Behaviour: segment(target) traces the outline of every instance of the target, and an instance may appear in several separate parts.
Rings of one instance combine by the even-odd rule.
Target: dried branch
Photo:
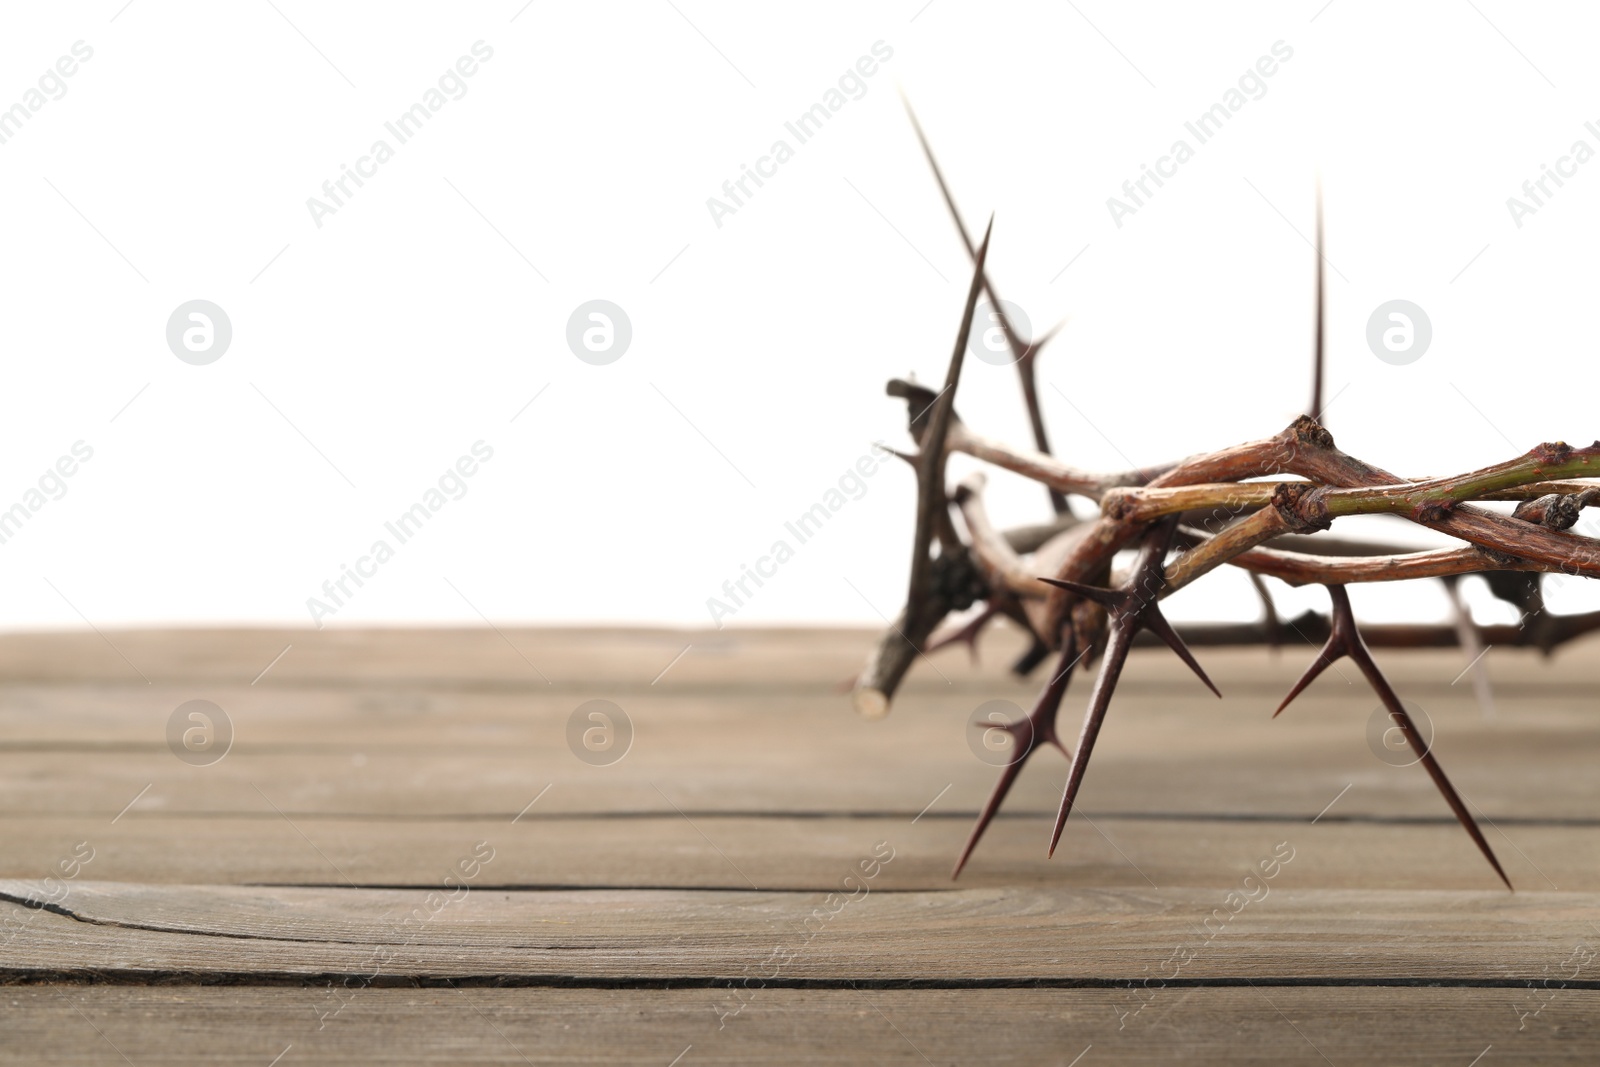
[[[1274,506],[1256,512],[1248,517],[1230,525],[1219,534],[1205,539],[1201,544],[1179,556],[1165,571],[1165,579],[1170,591],[1175,591],[1204,574],[1254,547],[1295,529],[1287,511]]]
[[[1578,511],[1600,499],[1600,485],[1583,481],[1553,482],[1541,479],[1493,488],[1467,482],[1473,474],[1453,478],[1364,488],[1324,489],[1315,503],[1329,519],[1364,514],[1446,511],[1464,501],[1524,501],[1512,517],[1558,529],[1567,529],[1577,521]],[[1100,500],[1103,515],[1125,521],[1150,522],[1173,513],[1256,510],[1270,505],[1283,487],[1306,486],[1308,482],[1198,483],[1168,488],[1134,486],[1131,481],[1103,488]],[[1550,507],[1571,518],[1563,525],[1547,524],[1542,520]],[[1573,452],[1585,455],[1570,462],[1595,467],[1594,446]],[[1498,481],[1510,476],[1496,473],[1492,479]],[[1539,448],[1567,447],[1558,443]],[[1525,457],[1510,462],[1517,465],[1526,461]]]
[[[1330,557],[1255,547],[1228,559],[1229,563],[1256,573],[1277,578],[1291,585],[1322,584],[1354,584],[1370,582],[1444,577],[1481,572],[1488,568],[1534,572],[1556,572],[1560,567],[1528,561],[1494,559],[1477,547],[1425,551],[1389,556],[1359,557]]]
[[[960,510],[971,540],[972,556],[992,589],[1003,589],[1019,595],[1029,595],[1037,587],[1034,575],[1008,541],[990,522],[981,495],[985,480],[981,473],[976,473],[963,480],[952,497]]]
[[[959,423],[953,427],[948,444],[952,451],[962,452],[1044,484],[1064,493],[1079,495],[1098,502],[1106,492],[1118,487],[1143,485],[1169,468],[1157,468],[1107,474],[1099,474],[1071,467],[1046,454],[1013,448],[1001,442],[981,435]]]
[[[1546,652],[1600,631],[1600,611],[1565,615],[1541,615],[1518,625],[1509,624],[1477,626],[1478,636],[1485,647],[1532,648]],[[1459,629],[1453,624],[1366,624],[1363,634],[1370,648],[1397,649],[1461,648]],[[1228,623],[1197,623],[1175,624],[1176,631],[1190,647],[1257,647],[1270,643],[1275,635],[1260,621]],[[1293,644],[1316,644],[1326,640],[1331,627],[1327,616],[1309,610],[1292,619],[1285,620],[1276,635],[1283,642]],[[1160,642],[1141,634],[1135,641],[1135,647],[1153,647]]]

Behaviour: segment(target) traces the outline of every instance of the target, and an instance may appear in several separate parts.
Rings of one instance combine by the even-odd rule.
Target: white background
[[[917,107],[971,227],[997,212],[991,277],[1040,329],[1071,316],[1041,363],[1043,401],[1057,453],[1089,468],[1153,463],[1275,432],[1308,403],[1314,181],[1322,173],[1328,231],[1331,428],[1345,450],[1404,475],[1449,474],[1506,458],[1544,439],[1595,437],[1592,332],[1600,161],[1587,165],[1518,229],[1505,202],[1600,121],[1591,8],[1475,3],[999,4],[947,0],[778,6],[687,1],[336,5],[105,0],[76,5],[8,5],[0,45],[0,108],[15,103],[79,39],[95,54],[0,152],[4,389],[0,391],[0,508],[11,505],[80,438],[95,456],[0,552],[0,627],[310,620],[306,603],[480,438],[495,458],[335,616],[335,622],[635,620],[704,625],[707,598],[769,547],[875,441],[904,442],[904,408],[882,394],[889,376],[943,377],[969,268],[895,94],[899,85]],[[736,622],[876,622],[899,607],[907,568],[913,480],[890,465],[736,615]],[[427,127],[319,229],[305,202],[356,158],[480,39],[495,52]],[[1294,58],[1121,229],[1105,201],[1160,155],[1280,39]],[[705,201],[761,154],[879,40],[894,58],[735,215],[715,226]],[[969,361],[957,408],[979,430],[1028,443],[1014,370]],[[1409,367],[1380,363],[1363,339],[1370,311],[1394,297],[1416,301],[1433,320],[1433,347]],[[233,346],[209,367],[181,363],[165,346],[167,316],[192,298],[215,300],[232,317]],[[565,347],[567,316],[594,297],[627,309],[634,342],[618,363],[590,367]],[[1226,573],[1176,598],[1178,617],[1247,617],[1256,609],[1242,577]],[[1358,593],[1366,615],[1438,618],[1436,585]],[[1043,518],[1044,492],[1001,472],[991,478],[993,513],[1006,524]],[[1397,524],[1377,532],[1427,542]]]

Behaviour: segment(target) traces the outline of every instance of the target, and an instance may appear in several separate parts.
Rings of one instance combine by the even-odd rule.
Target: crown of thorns
[[[1415,480],[1400,477],[1341,452],[1318,419],[1322,410],[1324,289],[1320,197],[1318,205],[1312,400],[1307,413],[1276,435],[1151,468],[1103,474],[1073,468],[1052,457],[1037,397],[1035,363],[1049,335],[1028,342],[1014,330],[985,270],[992,223],[975,246],[914,114],[911,121],[974,268],[942,390],[893,379],[886,392],[906,401],[916,455],[901,454],[917,472],[916,518],[907,604],[876,645],[853,687],[856,710],[880,718],[916,656],[953,643],[974,644],[985,625],[1001,615],[1024,627],[1033,644],[1012,669],[1024,676],[1054,654],[1057,663],[1025,718],[1001,726],[1016,745],[953,868],[958,876],[1033,750],[1051,744],[1068,757],[1071,766],[1048,848],[1053,856],[1131,647],[1140,641],[1164,642],[1216,693],[1188,645],[1279,645],[1287,640],[1323,641],[1320,651],[1273,716],[1337,659],[1347,657],[1359,668],[1463,827],[1508,889],[1506,872],[1368,648],[1462,646],[1471,656],[1496,643],[1550,649],[1600,627],[1600,612],[1555,616],[1543,610],[1543,575],[1600,576],[1600,541],[1571,532],[1583,509],[1600,499],[1600,484],[1579,479],[1600,473],[1600,442],[1579,449],[1560,442],[1540,444],[1522,456],[1463,475]],[[954,402],[979,294],[985,294],[1017,367],[1035,447],[1018,448],[971,430],[956,416]],[[1172,626],[1159,611],[1160,600],[1224,564],[1248,571],[1265,608],[1259,623]],[[1345,586],[1352,583],[1440,578],[1456,609],[1456,624],[1358,628]],[[945,483],[946,460],[957,451],[1043,484],[1055,516],[1045,524],[1002,531],[992,525],[983,506],[983,475],[975,473],[950,492]],[[1369,541],[1335,539],[1325,533],[1338,517],[1389,513],[1458,539],[1460,547],[1413,552]],[[1477,573],[1522,615],[1517,626],[1476,626],[1455,592],[1457,578]],[[1070,751],[1057,730],[1058,711],[1074,669],[1097,660],[1100,665],[1076,745]],[[1282,621],[1261,578],[1267,574],[1292,585],[1323,584],[1331,610]],[[1068,507],[1073,495],[1095,503],[1099,517],[1081,521]],[[934,635],[947,616],[982,602],[973,618]],[[1118,552],[1137,548],[1131,568],[1113,568]],[[1516,502],[1511,515],[1478,506],[1484,501]],[[1487,681],[1476,659],[1478,698],[1488,701]]]

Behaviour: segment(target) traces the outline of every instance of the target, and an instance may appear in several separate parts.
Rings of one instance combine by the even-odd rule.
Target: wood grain
[[[1600,1041],[1600,993],[1575,988],[1555,993],[1536,1017],[1539,998],[1496,988],[1196,988],[1164,991],[1143,1002],[1128,990],[762,990],[734,1017],[739,1000],[707,990],[479,989],[365,989],[351,995],[337,1016],[322,1018],[341,1002],[322,989],[80,986],[0,989],[10,1008],[0,1064],[266,1064],[283,1053],[281,1064],[670,1064],[751,1064],[1030,1065],[1262,1065],[1378,1067],[1509,1063],[1588,1066]]]
[[[880,888],[940,890],[986,886],[1111,888],[1132,884],[1228,888],[1276,841],[1291,839],[1299,850],[1295,870],[1300,884],[1353,889],[1484,889],[1499,884],[1447,811],[1422,822],[1379,821],[1340,815],[1343,799],[1315,825],[1307,818],[1184,819],[1124,816],[1089,810],[1070,823],[1054,860],[1044,854],[1053,814],[1043,810],[1000,818],[958,883],[950,881],[951,864],[970,828],[971,810],[935,808],[913,823],[912,816],[802,817],[707,814],[598,817],[547,814],[542,801],[514,825],[509,818],[282,818],[268,811],[248,818],[129,814],[116,823],[63,816],[0,818],[0,878],[40,879],[80,841],[89,841],[96,852],[84,875],[98,880],[148,883],[336,885],[428,887],[478,840],[489,840],[498,853],[483,876],[485,884],[514,888],[653,888],[748,889],[747,877],[762,889],[832,890],[871,842],[890,840],[898,858],[881,873]],[[1498,823],[1487,831],[1519,890],[1600,891],[1600,834],[1589,825]]]
[[[1597,935],[1600,894],[1299,889],[1287,867],[1263,899],[1240,906],[1218,889],[967,889],[943,892],[867,892],[848,902],[849,893],[674,890],[469,890],[455,903],[430,902],[429,890],[151,885],[78,881],[48,910],[7,903],[0,913],[10,938],[6,974],[14,978],[90,971],[100,980],[179,976],[225,981],[297,980],[322,974],[561,984],[631,981],[680,985],[751,976],[772,984],[1104,984],[1176,976],[1181,982],[1374,982],[1519,985],[1542,977]],[[4,881],[0,900],[26,901],[37,887]],[[1171,963],[1178,949],[1191,950],[1193,961]],[[1580,979],[1600,987],[1600,970]]]
[[[1600,725],[1590,641],[1552,658],[1497,648],[1488,657],[1500,715],[1484,720],[1453,652],[1378,653],[1401,693],[1434,722],[1436,752],[1484,823],[1519,892],[1501,890],[1418,767],[1389,767],[1368,746],[1372,694],[1331,671],[1276,723],[1269,712],[1312,653],[1205,650],[1201,657],[1227,697],[1215,701],[1166,654],[1135,652],[1060,853],[1043,855],[1066,764],[1055,751],[1037,755],[959,884],[947,871],[996,772],[970,750],[968,715],[988,699],[1027,703],[1033,688],[1003,670],[1022,645],[1003,629],[986,638],[979,666],[953,650],[917,664],[888,721],[862,722],[836,685],[855,671],[872,634],[831,630],[722,631],[500,629],[120,631],[0,636],[0,965],[7,1011],[0,1063],[505,1062],[1037,1063],[1227,1063],[1589,1063],[1600,1036]],[[566,748],[567,717],[591,697],[621,704],[636,727],[633,749],[614,766],[587,767]],[[178,762],[164,740],[172,709],[195,697],[216,701],[234,722],[234,748],[208,768]],[[1245,877],[1284,844],[1295,854],[1262,891]],[[445,879],[481,848],[494,850],[461,891]],[[861,864],[881,841],[895,851],[861,892]],[[94,853],[68,880],[41,881],[85,845]],[[1087,686],[1068,692],[1068,716],[1081,709]]]
[[[914,814],[948,783],[950,804],[975,812],[995,773],[969,751],[967,716],[988,699],[1027,703],[1032,689],[989,668],[970,672],[957,654],[940,660],[951,683],[905,693],[900,712],[881,723],[861,721],[825,681],[795,682],[794,649],[782,644],[771,678],[761,679],[766,644],[725,654],[728,682],[692,681],[693,670],[714,670],[691,651],[653,688],[644,675],[625,685],[611,674],[557,693],[536,682],[511,689],[473,688],[462,680],[377,683],[358,659],[348,686],[322,679],[288,684],[294,649],[258,684],[0,683],[0,814],[113,816],[148,785],[138,811],[228,814],[301,813],[435,817],[513,815],[551,782],[548,809],[567,813],[670,812]],[[1392,768],[1372,756],[1365,734],[1377,702],[1355,679],[1331,670],[1277,722],[1269,713],[1305,662],[1287,651],[1278,658],[1234,652],[1206,661],[1226,699],[1211,699],[1167,654],[1136,652],[1107,723],[1081,801],[1090,811],[1227,815],[1312,816],[1349,784],[1341,812],[1431,817],[1445,810],[1420,768]],[[1588,771],[1600,758],[1592,693],[1574,649],[1547,665],[1532,654],[1491,652],[1501,714],[1485,722],[1460,674],[1459,658],[1432,652],[1388,655],[1402,696],[1421,706],[1437,730],[1436,751],[1467,798],[1493,819],[1600,817]],[[184,766],[166,750],[165,724],[178,704],[199,697],[217,702],[234,722],[235,748],[214,767]],[[636,743],[625,759],[610,767],[586,767],[565,746],[566,719],[582,700],[614,699],[633,720]],[[1022,774],[1010,810],[1052,811],[1066,762],[1046,751]],[[1067,714],[1081,709],[1087,686],[1068,692]],[[818,659],[844,658],[819,636]],[[419,655],[404,666],[416,675],[431,670]],[[493,648],[479,648],[464,661],[493,659]]]

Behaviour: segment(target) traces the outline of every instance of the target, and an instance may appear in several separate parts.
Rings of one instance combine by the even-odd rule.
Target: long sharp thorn
[[[1274,713],[1274,719],[1317,677],[1329,666],[1343,656],[1353,655],[1356,645],[1364,646],[1355,624],[1347,593],[1343,585],[1331,584],[1326,586],[1332,605],[1329,621],[1329,636],[1317,656]]]
[[[1152,606],[1142,620],[1144,627],[1159,636],[1200,679],[1219,699],[1222,695],[1192,654],[1185,643],[1159,611]]]
[[[1121,602],[1121,598],[1116,591],[1068,580],[1042,577],[1037,579],[1050,585],[1070,591],[1104,606],[1112,606]]]
[[[1350,654],[1412,747],[1455,816],[1509,891],[1513,888],[1500,863],[1455,789],[1393,689],[1372,658],[1358,635],[1355,647]]]
[[[1048,852],[1053,856],[1087,767],[1096,740],[1137,631],[1143,626],[1160,635],[1216,695],[1220,693],[1158,610],[1157,602],[1163,573],[1163,563],[1177,527],[1177,515],[1148,528],[1137,561],[1122,588],[1113,591],[1066,580],[1040,579],[1047,583],[1073,592],[1107,606],[1109,638],[1071,765]]]
[[[1019,337],[1006,317],[1001,301],[984,272],[981,260],[978,267],[983,287],[997,316],[1017,366],[1037,449],[1044,454],[1051,454],[1037,398],[1036,385],[1032,371],[1033,357],[1040,345],[1027,343]],[[918,119],[903,91],[901,99],[950,215],[970,256],[976,257],[972,240]],[[1065,495],[1055,488],[1048,488],[1048,494],[1057,515],[1069,511]]]
[[[930,578],[932,559],[929,553],[940,513],[948,508],[944,487],[945,442],[953,415],[953,406],[982,280],[993,222],[992,214],[983,241],[975,256],[976,263],[957,336],[948,367],[945,384],[929,413],[918,455],[918,507],[913,546],[912,564],[907,604],[920,604]]]
[[[929,143],[909,101],[902,92],[901,98],[926,159],[932,171],[948,211],[961,237],[963,244],[969,255],[975,259],[977,254],[971,238]],[[1020,363],[1024,361],[1029,347],[1015,333],[1010,323],[1006,320],[1001,303],[990,282],[984,273],[983,264],[978,262],[978,276],[993,308],[1000,317],[1002,329],[1015,360]]]
[[[1335,639],[1342,643],[1342,651],[1354,661],[1403,733],[1456,817],[1509,891],[1513,888],[1503,869],[1464,803],[1433,755],[1398,696],[1373,659],[1356,625],[1347,592],[1341,585],[1328,586],[1333,605],[1333,634],[1330,638],[1330,646]]]
[[[1331,644],[1322,648],[1314,660],[1287,694],[1273,714],[1273,718],[1277,718],[1297,696],[1328,667],[1343,655],[1343,651],[1333,651]]]
[[[917,117],[908,100],[902,92],[901,98],[926,159],[932,171],[946,206],[967,250],[971,254],[974,246],[947,185],[939,165]]]
[[[1026,761],[1044,743],[1059,745],[1055,729],[1055,719],[1078,658],[1074,641],[1069,636],[1064,642],[1058,669],[1041,692],[1032,711],[1027,718],[1032,728],[1027,741],[1029,747],[1004,768],[974,826],[952,871],[952,881],[958,877],[989,824],[995,816]],[[1020,745],[1025,740],[1012,731],[1012,735]]]
[[[1313,385],[1310,417],[1320,421],[1323,410],[1322,398],[1323,394],[1325,347],[1325,281],[1323,251],[1323,218],[1321,189],[1319,178],[1316,194],[1316,233],[1315,238],[1316,266],[1316,280]]]
[[[951,881],[957,880],[967,862],[1018,776],[1027,757],[1026,753],[1014,762],[1006,765],[1001,770],[1001,774],[974,825],[951,872]]]
[[[1367,678],[1379,694],[1390,714],[1401,726],[1403,732],[1455,816],[1508,889],[1514,891],[1510,881],[1478,826],[1407,712],[1374,664]],[[1369,658],[1364,662],[1357,660],[1367,674]]]
[[[1134,627],[1130,624],[1114,624],[1074,753],[1047,854],[1053,856],[1085,772],[1114,690],[1131,646]]]

